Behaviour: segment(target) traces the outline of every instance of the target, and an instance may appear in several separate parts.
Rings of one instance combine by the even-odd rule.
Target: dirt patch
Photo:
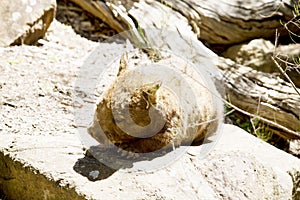
[[[57,8],[56,19],[62,23],[71,26],[77,34],[81,35],[81,36],[93,41],[100,42],[101,42],[116,34],[117,34],[117,32],[101,20],[96,18],[89,13],[83,10],[82,8],[75,4],[71,2],[62,0],[58,0],[57,3]]]

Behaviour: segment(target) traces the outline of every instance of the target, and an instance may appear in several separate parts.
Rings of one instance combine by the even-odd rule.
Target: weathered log
[[[123,24],[122,24],[117,20],[115,18],[113,13],[112,12],[105,3],[106,2],[101,1],[83,0],[70,0],[81,7],[85,10],[90,13],[97,18],[98,18],[110,25],[112,28],[121,33],[125,31],[128,27]],[[122,35],[125,37],[130,37],[127,35]]]
[[[293,18],[293,11],[296,1],[288,0],[283,1],[279,0],[259,0],[261,1],[253,0],[245,1],[233,0],[221,0],[217,1],[213,0],[206,0],[202,1],[194,0],[163,0],[170,6],[185,16],[193,26],[195,30],[200,28],[199,36],[200,39],[208,44],[217,45],[227,45],[239,43],[256,38],[274,38],[275,36],[276,28],[280,31],[284,30],[282,23],[286,22]],[[288,34],[286,32],[282,34]]]
[[[160,45],[173,51],[181,52],[184,57],[195,63],[200,62],[208,65],[212,59],[215,65],[220,69],[224,77],[224,86],[227,94],[223,97],[230,98],[230,102],[238,108],[250,113],[257,115],[281,136],[288,139],[300,139],[299,128],[300,103],[300,98],[290,84],[278,78],[266,73],[256,71],[246,66],[238,65],[232,61],[221,58],[208,49],[199,41],[195,40],[197,37],[189,24],[194,23],[194,29],[200,27],[202,35],[213,44],[227,44],[236,43],[256,37],[268,37],[272,36],[276,28],[280,27],[280,19],[287,20],[291,18],[292,2],[286,1],[281,2],[277,1],[265,1],[261,2],[247,1],[249,3],[239,2],[238,6],[233,3],[226,4],[225,8],[232,8],[232,15],[225,17],[216,17],[216,13],[223,13],[226,11],[218,10],[210,13],[213,5],[218,9],[223,8],[220,4],[225,4],[225,0],[216,5],[211,1],[202,1],[198,3],[191,1],[184,1],[190,4],[184,3],[177,4],[181,8],[177,8],[173,5],[164,4],[154,0],[137,1],[131,8],[121,9],[117,5],[110,3],[108,5],[117,18],[123,24],[135,24],[135,26],[143,28],[145,37],[141,37],[138,32],[132,32],[134,37],[139,39],[136,43],[145,43],[145,39],[156,46]],[[201,9],[197,4],[201,4],[207,16],[211,16],[209,20],[201,22],[206,24],[203,28],[195,22],[188,21],[193,17],[186,17],[189,15],[183,13],[193,13],[195,20],[199,14]],[[169,32],[166,30],[173,30],[176,34],[176,43],[168,36]],[[160,37],[155,37],[155,34],[151,33],[151,29],[162,29]],[[167,41],[158,41],[157,38],[166,38]],[[208,31],[211,35],[205,36],[204,31]],[[206,66],[208,71],[214,66]],[[185,8],[190,8],[184,12]],[[125,16],[130,14],[130,18]],[[214,31],[219,31],[219,33],[214,33]],[[259,11],[254,12],[255,8]]]
[[[144,4],[153,5],[161,8],[167,6],[175,10],[186,18],[197,36],[203,41],[208,44],[215,45],[224,45],[236,44],[256,38],[274,38],[277,28],[282,35],[289,33],[283,29],[282,23],[286,22],[293,18],[294,5],[298,2],[291,0],[284,1],[278,0],[273,1],[267,0],[255,1],[257,0],[243,1],[235,1],[223,0],[219,1],[211,0],[200,1],[196,0],[156,0],[158,4],[154,3],[155,0],[145,1],[141,0],[131,1],[124,1],[120,2],[111,0],[100,1],[82,0],[72,0],[72,1],[101,19],[111,25],[111,27],[119,31],[126,29],[127,23],[120,25],[112,19],[122,18],[122,15],[115,14],[120,11],[130,13],[132,9],[144,7]],[[156,12],[150,12],[147,14],[142,12],[141,19],[145,14],[155,18]],[[289,29],[299,31],[298,27],[294,27],[291,23]],[[159,3],[163,6],[158,6]]]
[[[300,75],[299,66],[300,48],[300,44],[280,45],[276,47],[269,41],[262,39],[256,39],[244,44],[235,45],[229,48],[224,52],[222,54],[224,57],[229,58],[236,62],[236,63],[248,66],[258,71],[269,73],[277,73],[282,78],[288,81],[284,74],[288,75],[293,83],[300,89]],[[278,67],[282,68],[283,74]],[[272,61],[275,57],[276,62]],[[278,62],[279,66],[275,63]]]
[[[221,71],[223,72],[227,98],[231,103],[244,111],[254,114],[258,117],[263,117],[262,121],[270,125],[272,130],[277,134],[286,139],[300,139],[300,135],[299,131],[300,127],[300,97],[292,87],[290,84],[276,76],[270,74],[257,71],[249,67],[237,64],[230,60],[219,57],[214,62]]]

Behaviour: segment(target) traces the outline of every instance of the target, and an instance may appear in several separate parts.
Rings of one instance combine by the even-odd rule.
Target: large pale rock
[[[269,41],[262,39],[255,39],[246,44],[243,44],[235,45],[227,49],[222,55],[233,60],[239,64],[245,65],[253,68],[258,71],[269,72],[279,71],[278,70],[275,65],[271,58],[273,54],[274,50],[274,45]]]
[[[133,172],[129,169],[122,169],[115,171],[102,165],[94,159],[83,157],[83,151],[79,140],[71,134],[56,136],[38,136],[2,134],[0,147],[1,151],[0,159],[2,180],[0,184],[5,193],[11,198],[37,199],[44,195],[50,199],[67,199],[71,196],[73,200],[84,198],[89,199],[168,199],[288,199],[298,199],[299,170],[300,160],[274,148],[234,126],[226,125],[224,129],[224,134],[213,152],[209,156],[202,160],[197,159],[196,155],[201,147],[193,147],[189,149],[189,154],[185,154],[176,162],[165,168],[149,172]],[[249,140],[249,145],[244,143]],[[252,148],[246,149],[253,144]],[[46,146],[48,151],[43,150]]]
[[[197,168],[209,183],[210,186],[224,199],[298,199],[300,194],[299,188],[300,174],[300,160],[297,158],[280,150],[269,144],[249,134],[241,129],[231,125],[224,125],[223,134],[211,155],[200,161],[196,161]],[[190,154],[194,155],[200,147],[190,148]]]
[[[29,45],[34,44],[39,40],[37,39],[43,38],[50,24],[54,18],[55,14],[56,1],[54,0],[47,1],[41,0],[17,0],[15,1],[1,1],[0,4],[0,46],[5,46],[23,44],[27,44]]]

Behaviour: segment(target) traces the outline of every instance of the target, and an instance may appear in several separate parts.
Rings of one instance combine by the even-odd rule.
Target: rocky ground
[[[74,116],[76,109],[83,103],[74,101],[73,96],[77,90],[77,78],[83,74],[80,69],[86,62],[91,53],[98,47],[99,43],[88,40],[76,34],[70,26],[62,24],[55,20],[51,25],[44,39],[39,40],[39,46],[16,46],[0,48],[0,111],[0,146],[0,190],[5,190],[9,197],[17,199],[86,199],[205,199],[298,199],[300,194],[299,187],[299,159],[279,150],[235,127],[230,125],[223,125],[223,134],[216,146],[209,156],[202,160],[198,159],[199,152],[203,151],[202,147],[193,147],[185,154],[166,168],[150,172],[133,172],[129,169],[114,170],[105,166],[95,159],[85,155],[85,148],[77,133],[80,127]],[[78,11],[76,7],[70,7],[69,15],[57,16],[58,20],[71,20],[76,31],[76,23],[84,23],[76,20],[78,16]],[[102,22],[98,21],[100,27],[107,29],[107,33],[97,35],[95,32],[87,31],[85,36],[96,41],[104,41],[109,35],[109,29]],[[110,44],[105,56],[114,58],[115,54],[121,47],[116,44]],[[93,100],[89,98],[82,98],[93,106]],[[0,199],[9,199],[0,194]],[[65,4],[59,4],[63,9]],[[85,28],[84,24],[77,25]],[[82,17],[87,18],[83,12]]]
[[[299,170],[299,160],[257,139],[234,126],[224,125],[223,135],[211,155],[203,160],[197,159],[197,155],[203,151],[202,146],[192,148],[174,163],[166,168],[150,172],[133,172],[129,169],[113,170],[104,166],[96,160],[84,155],[85,151],[77,132],[79,127],[74,118],[74,111],[81,102],[74,102],[72,97],[76,83],[76,79],[80,74],[80,68],[98,44],[76,35],[70,27],[54,21],[51,26],[45,39],[38,41],[43,45],[37,46],[15,46],[0,49],[2,57],[0,64],[1,77],[0,81],[1,103],[0,120],[4,122],[0,124],[1,137],[0,144],[2,166],[0,168],[5,177],[0,180],[0,184],[9,196],[15,199],[32,199],[32,193],[37,200],[42,196],[51,199],[99,199],[203,199],[242,198],[246,196],[250,198],[272,198],[285,199],[298,196]],[[112,55],[121,47],[115,44],[109,46],[106,56]]]

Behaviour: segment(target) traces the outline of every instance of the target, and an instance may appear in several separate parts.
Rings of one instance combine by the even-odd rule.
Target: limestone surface
[[[55,15],[56,5],[56,1],[54,0],[47,1],[41,0],[16,0],[14,1],[1,1],[0,4],[0,46],[4,46],[24,44],[30,45],[32,44],[36,44],[39,39],[43,38],[50,24],[53,20]]]

